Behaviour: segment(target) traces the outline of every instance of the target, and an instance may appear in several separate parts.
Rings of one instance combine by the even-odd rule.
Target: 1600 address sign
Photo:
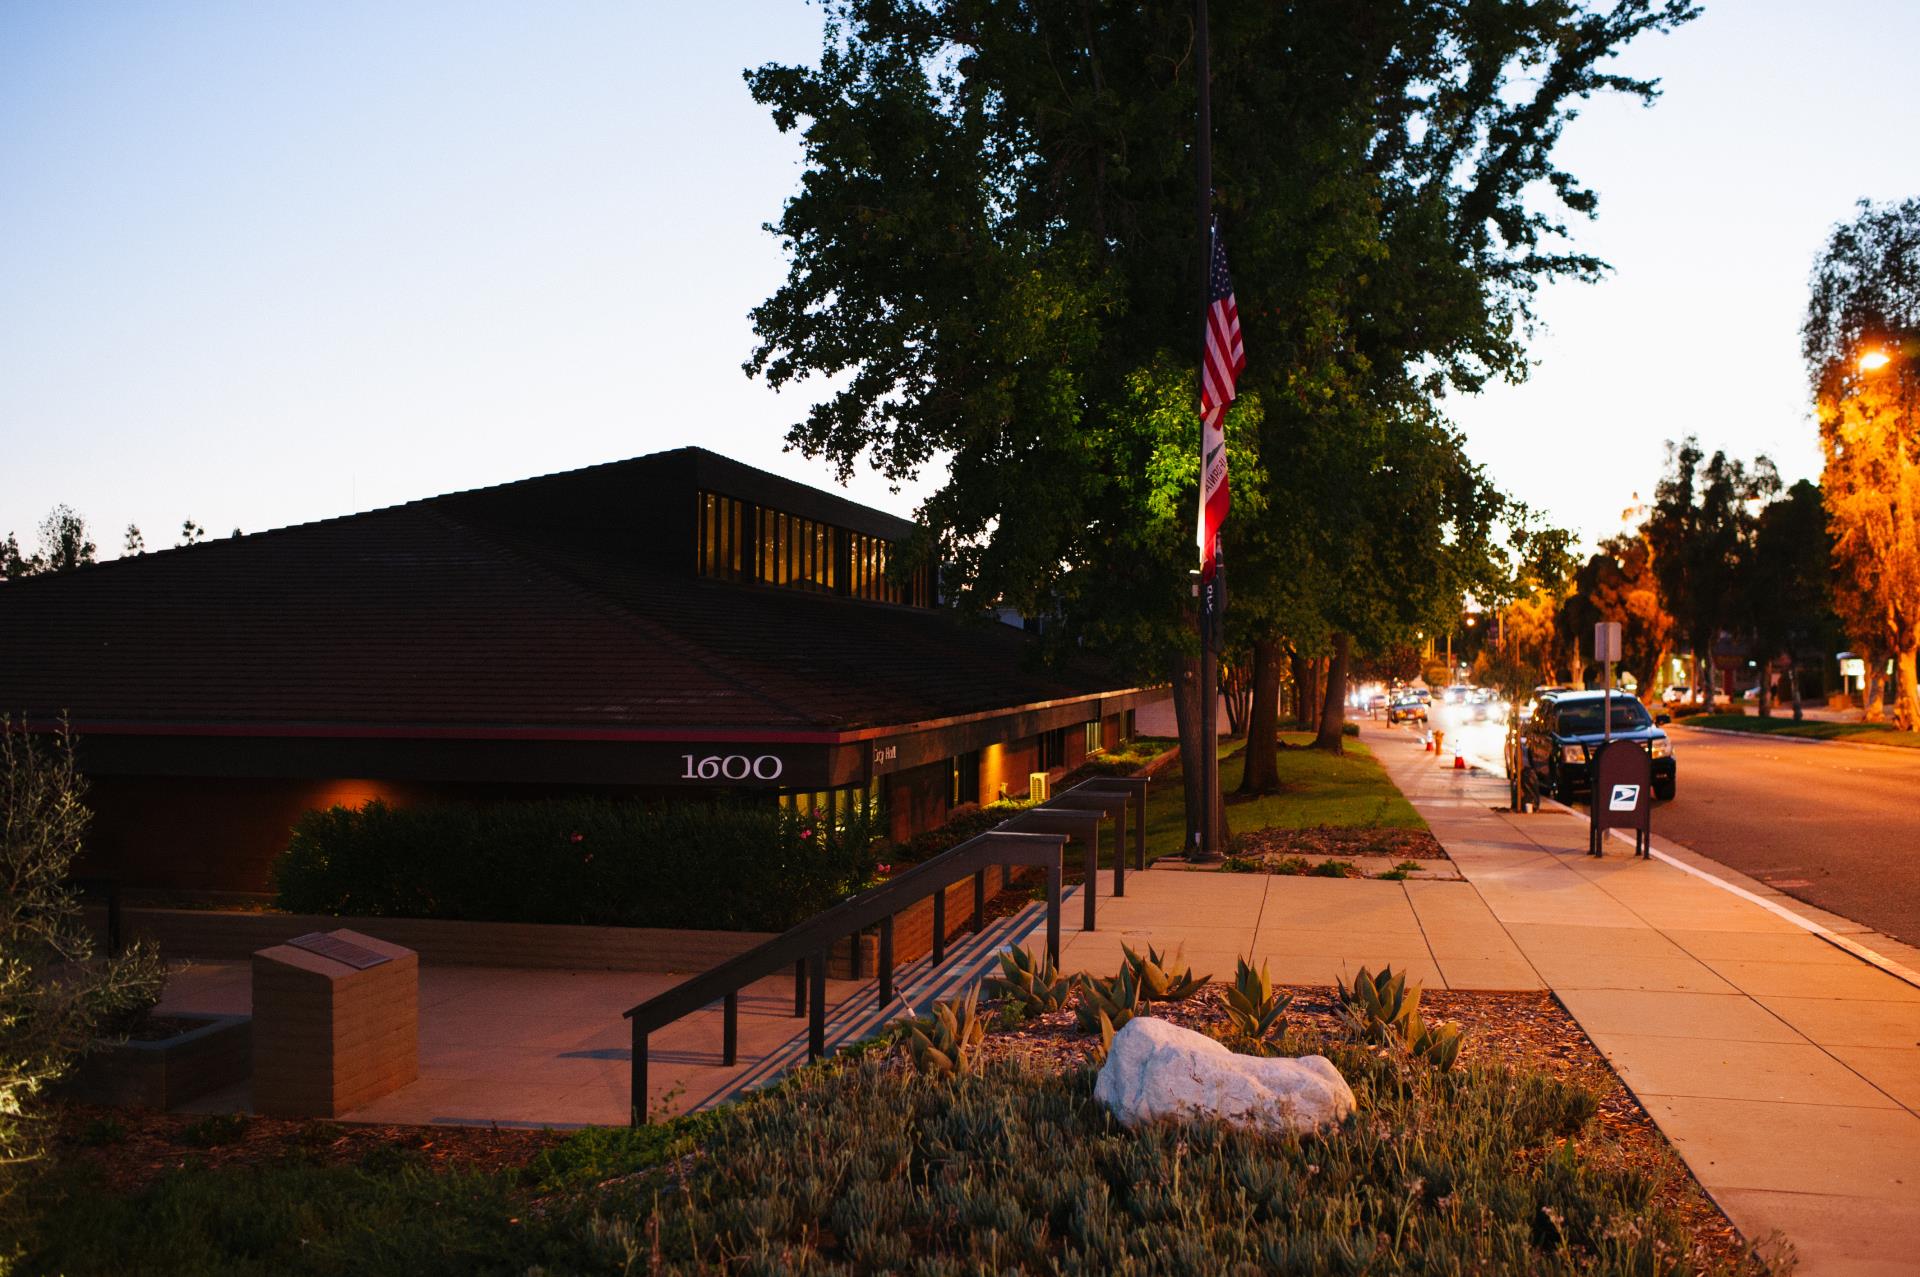
[[[755,756],[735,754],[698,756],[691,754],[682,754],[684,769],[681,779],[710,781],[715,780],[740,780],[753,779],[768,781],[779,779],[784,770],[784,761],[776,755],[766,754]]]

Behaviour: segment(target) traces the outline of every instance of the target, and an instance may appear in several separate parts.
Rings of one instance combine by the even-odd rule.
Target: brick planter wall
[[[98,1048],[86,1057],[60,1088],[66,1097],[82,1102],[165,1110],[244,1079],[251,1069],[251,1019],[244,1016],[181,1016],[172,1018],[203,1020],[199,1026],[167,1039],[116,1043]]]

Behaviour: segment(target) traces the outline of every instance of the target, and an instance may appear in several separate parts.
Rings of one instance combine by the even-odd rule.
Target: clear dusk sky
[[[761,229],[798,181],[798,150],[747,97],[742,68],[817,55],[821,11],[798,0],[705,3],[89,3],[11,0],[0,7],[0,529],[24,540],[55,501],[79,508],[109,558],[133,521],[153,548],[172,544],[186,516],[220,537],[694,443],[814,483],[825,471],[780,447],[805,391],[775,395],[739,371],[753,341],[746,314],[783,276],[779,245]],[[1920,195],[1913,92],[1920,5],[1909,0],[1709,0],[1705,17],[1631,50],[1622,67],[1666,82],[1655,107],[1596,101],[1567,132],[1564,162],[1602,195],[1599,220],[1578,226],[1578,241],[1617,267],[1606,283],[1549,290],[1532,380],[1447,406],[1498,483],[1591,539],[1611,533],[1632,494],[1651,489],[1667,438],[1696,432],[1708,446],[1772,454],[1789,480],[1819,472],[1796,337],[1811,259],[1855,199]],[[917,496],[862,475],[851,495],[908,514]]]

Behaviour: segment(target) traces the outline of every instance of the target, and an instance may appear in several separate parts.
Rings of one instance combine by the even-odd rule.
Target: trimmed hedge
[[[493,921],[736,930],[782,931],[866,886],[874,870],[871,814],[837,828],[772,807],[638,804],[599,799],[558,799],[494,805],[435,804],[394,808],[376,799],[357,809],[341,807],[305,813],[273,870],[277,906],[290,912]]]

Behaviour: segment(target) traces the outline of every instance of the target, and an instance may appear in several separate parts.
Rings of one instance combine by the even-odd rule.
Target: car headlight
[[[1575,744],[1569,744],[1562,747],[1561,756],[1563,762],[1585,762],[1587,758],[1587,751],[1585,745]]]
[[[1659,738],[1651,741],[1650,752],[1652,759],[1659,759],[1669,757],[1672,753],[1672,745],[1669,739]]]

